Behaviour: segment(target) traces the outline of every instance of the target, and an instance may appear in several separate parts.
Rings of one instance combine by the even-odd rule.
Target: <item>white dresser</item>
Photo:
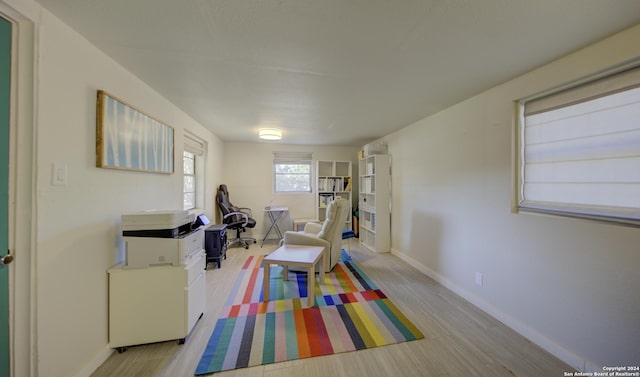
[[[181,344],[204,312],[206,300],[205,281],[206,253],[201,249],[184,265],[170,265],[136,268],[119,265],[108,270],[109,278],[109,342],[111,347],[123,352],[127,346],[178,339]]]

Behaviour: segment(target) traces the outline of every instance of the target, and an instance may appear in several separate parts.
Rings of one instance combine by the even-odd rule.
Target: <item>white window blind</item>
[[[192,209],[203,206],[204,202],[204,186],[206,170],[205,169],[205,154],[207,147],[206,141],[194,134],[185,130],[184,135],[183,150],[183,209]]]
[[[640,68],[634,68],[556,93],[521,103],[519,183],[519,209],[583,217],[640,225]]]
[[[287,193],[296,192],[311,193],[312,153],[306,152],[274,152],[274,192]]]
[[[206,142],[197,136],[192,134],[185,130],[184,137],[184,150],[188,152],[192,153],[198,156],[203,156],[205,152],[206,148]]]

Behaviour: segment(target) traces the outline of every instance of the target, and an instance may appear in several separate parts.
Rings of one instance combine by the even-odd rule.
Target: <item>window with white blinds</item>
[[[183,209],[188,210],[198,208],[204,207],[204,201],[205,163],[205,154],[207,147],[206,141],[186,130],[184,136],[183,167]]]
[[[196,208],[196,185],[197,181],[196,168],[196,155],[185,150],[183,153],[183,209],[188,210]]]
[[[312,153],[304,152],[274,152],[274,192],[279,193],[310,193],[312,189],[311,183],[312,181]]]
[[[617,222],[640,226],[640,68],[635,67],[541,97],[520,102],[518,207],[522,210]]]
[[[206,142],[202,139],[195,135],[185,130],[184,137],[184,150],[197,156],[203,156],[205,152],[206,148]]]

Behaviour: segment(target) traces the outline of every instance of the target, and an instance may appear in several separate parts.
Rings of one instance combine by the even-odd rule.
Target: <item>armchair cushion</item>
[[[346,206],[346,201],[340,200],[334,200],[327,208],[326,217],[322,225],[322,229],[317,235],[318,238],[327,239],[331,237],[335,236],[335,231],[338,226],[341,230],[344,226],[344,222],[340,223],[336,220],[343,210],[343,206]]]
[[[315,222],[310,222],[306,224],[305,223],[304,232],[305,233],[310,233],[316,235],[322,230],[323,224]]]
[[[321,246],[326,248],[330,248],[330,243],[323,239],[318,238],[313,234],[302,232],[296,232],[288,231],[284,233],[284,244],[294,244],[310,246]]]

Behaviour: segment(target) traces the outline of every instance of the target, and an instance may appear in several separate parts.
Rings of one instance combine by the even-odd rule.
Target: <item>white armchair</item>
[[[350,211],[350,203],[347,199],[338,198],[328,204],[326,211],[326,218],[323,223],[307,223],[302,232],[286,231],[281,244],[290,244],[314,246],[321,246],[325,248],[324,255],[324,272],[330,272],[341,256],[342,233]]]

